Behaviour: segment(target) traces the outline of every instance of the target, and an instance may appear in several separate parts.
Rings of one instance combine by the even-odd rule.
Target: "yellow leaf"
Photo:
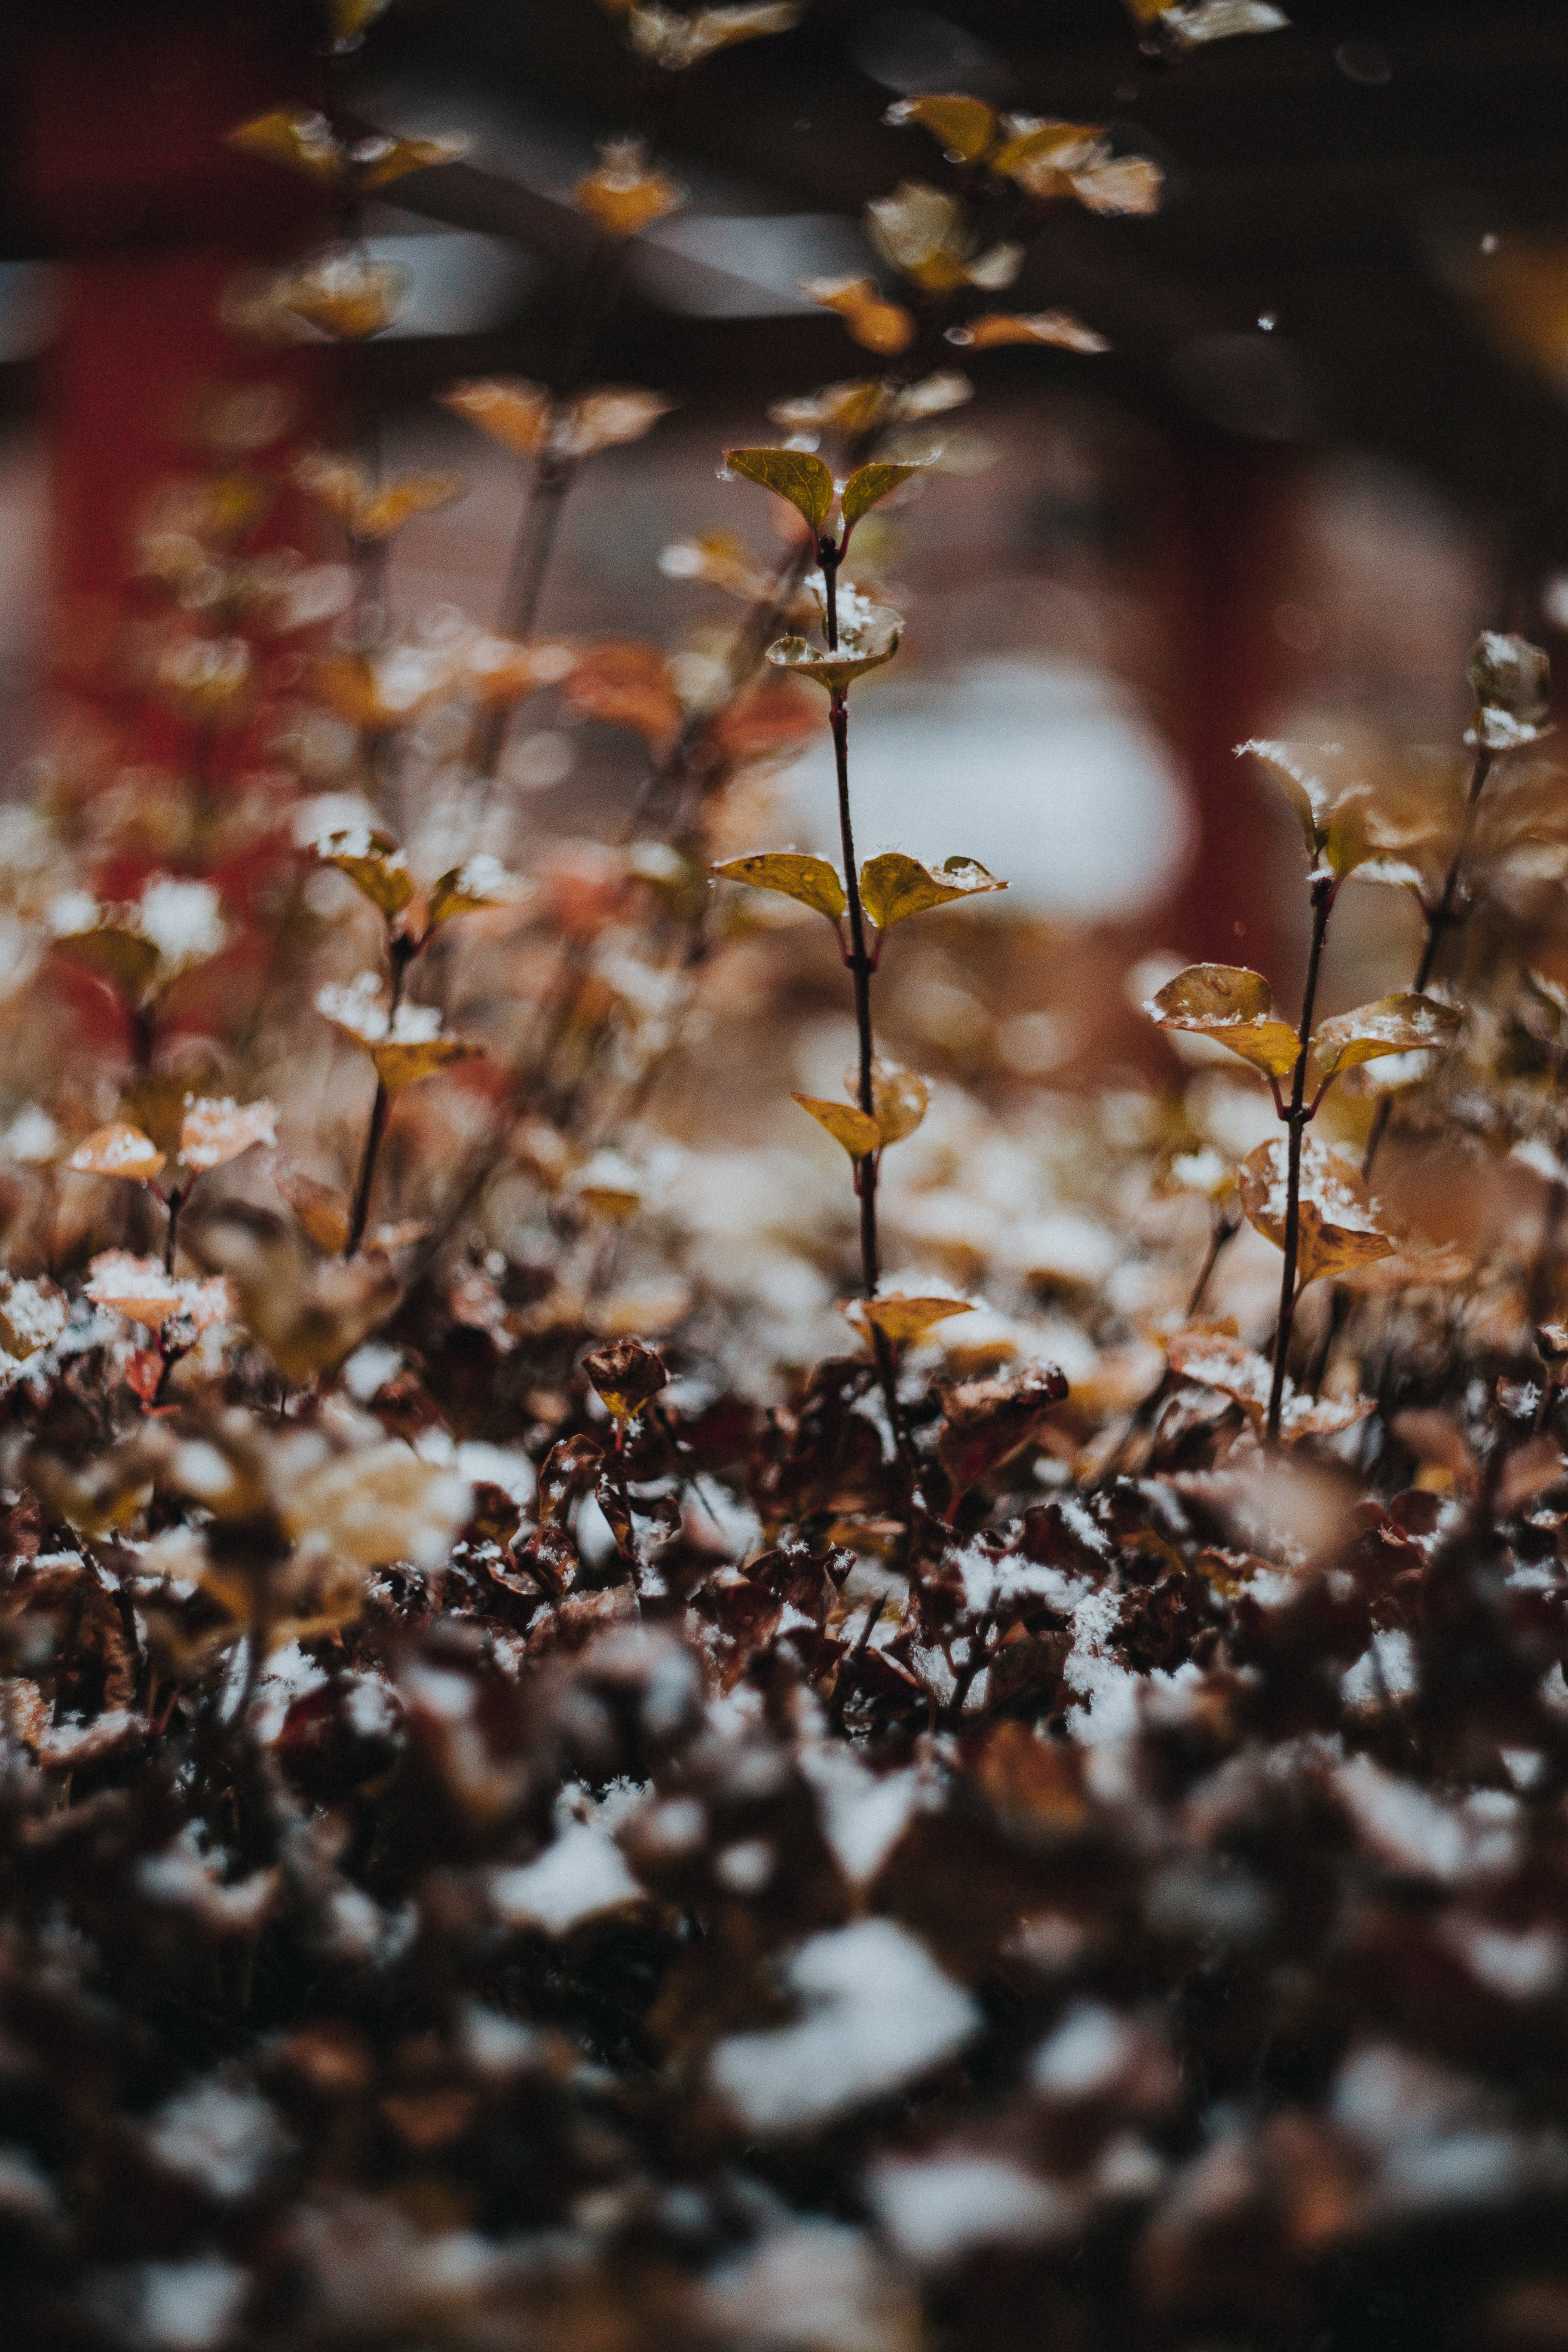
[[[439,877],[431,887],[428,919],[431,929],[459,914],[521,903],[533,894],[536,886],[527,878],[508,872],[494,856],[482,852]]]
[[[863,466],[851,474],[844,488],[841,501],[841,510],[846,535],[859,518],[921,468],[918,463],[879,462]]]
[[[1041,313],[1026,315],[991,312],[947,331],[947,340],[963,348],[979,350],[1018,344],[1047,345],[1085,354],[1100,353],[1111,348],[1107,339],[1064,310],[1057,309]]]
[[[1011,118],[1012,133],[989,159],[989,170],[1001,176],[1015,178],[1033,194],[1067,194],[1067,174],[1088,166],[1105,151],[1105,134],[1101,126],[1056,120],[1037,121],[1026,118]],[[1055,186],[1052,174],[1060,178],[1062,185]]]
[[[881,1136],[878,1119],[847,1103],[795,1093],[791,1097],[829,1133],[852,1159],[863,1159],[879,1150]]]
[[[1312,1038],[1312,1051],[1323,1078],[1380,1056],[1453,1045],[1460,1026],[1458,1013],[1429,997],[1409,992],[1394,993],[1321,1024]]]
[[[998,880],[975,861],[955,856],[932,868],[902,853],[889,852],[867,861],[860,872],[860,892],[866,909],[879,930],[884,932],[895,923],[921,912],[966,898],[1005,888],[1007,883]]]
[[[285,165],[329,185],[345,175],[346,157],[325,116],[304,109],[278,109],[256,117],[226,134],[225,145]]]
[[[1271,992],[1264,976],[1246,968],[1198,963],[1177,973],[1143,1008],[1157,1025],[1211,1037],[1272,1077],[1284,1077],[1294,1070],[1300,1048],[1298,1034],[1286,1022],[1270,1018]]]
[[[823,533],[835,496],[834,476],[824,460],[812,453],[781,448],[738,447],[725,451],[725,463],[730,471],[764,487],[787,500],[803,515],[816,536]]]
[[[397,265],[372,260],[353,248],[331,251],[312,263],[285,274],[276,286],[276,299],[282,309],[335,341],[364,341],[379,333],[396,320],[405,305],[410,282],[408,271]]]
[[[919,1340],[942,1320],[974,1311],[970,1301],[944,1297],[917,1297],[886,1293],[874,1298],[851,1301],[841,1309],[847,1318],[864,1332],[868,1326],[874,1327],[895,1347]]]
[[[616,238],[631,237],[656,220],[681,208],[687,198],[675,184],[647,164],[640,140],[609,142],[602,148],[600,167],[573,189],[573,201],[604,235]]]
[[[837,926],[847,906],[842,881],[833,866],[820,857],[790,852],[750,854],[715,865],[710,869],[714,878],[727,879],[784,895],[822,913]]]
[[[578,460],[607,446],[629,445],[643,436],[677,404],[656,394],[635,387],[603,386],[573,402],[561,423],[556,443],[560,455]]]
[[[382,1084],[392,1096],[447,1065],[479,1055],[484,1050],[477,1042],[454,1035],[437,1035],[430,1038],[404,1041],[387,1039],[371,1045],[368,1048]]]
[[[521,378],[463,380],[438,396],[442,404],[519,456],[537,456],[547,446],[551,434],[553,405],[552,395],[544,386]]]
[[[91,929],[62,936],[54,940],[55,950],[70,961],[91,971],[123,991],[132,1003],[140,1003],[156,974],[161,958],[154,943],[142,934],[116,925],[101,925]]]
[[[917,1130],[923,1119],[929,1105],[930,1090],[927,1081],[913,1070],[878,1058],[872,1067],[873,1098],[881,1147],[886,1148]]]
[[[469,142],[465,139],[405,139],[374,136],[358,142],[348,154],[357,189],[363,194],[373,193],[413,173],[459,160],[468,151]]]
[[[812,278],[802,281],[802,291],[811,299],[842,316],[852,341],[885,358],[898,355],[915,339],[916,324],[912,314],[904,307],[882,299],[873,278],[850,277],[835,278]]]
[[[143,1181],[155,1178],[164,1165],[165,1156],[143,1131],[123,1121],[112,1121],[91,1132],[72,1152],[63,1164],[72,1171]]]
[[[629,0],[608,0],[610,14],[625,19],[632,47],[640,56],[669,73],[685,70],[721,47],[790,29],[800,20],[805,0],[742,0],[742,5],[702,7],[687,16],[678,15],[656,0],[649,5],[629,5]]]
[[[1336,1276],[1393,1255],[1395,1244],[1373,1223],[1367,1190],[1356,1170],[1310,1134],[1303,1139],[1299,1213],[1298,1289],[1319,1278]],[[1242,1206],[1251,1224],[1278,1246],[1283,1247],[1288,1210],[1288,1142],[1277,1137],[1258,1147],[1242,1164],[1237,1180]]]
[[[844,692],[858,678],[890,661],[898,649],[902,624],[900,616],[886,608],[869,607],[861,614],[854,627],[841,630],[839,647],[832,651],[795,635],[780,639],[768,648],[767,658],[773,666],[814,680],[831,695]]]
[[[939,142],[950,162],[973,163],[982,158],[995,138],[999,119],[992,107],[978,100],[962,94],[924,96],[901,101],[889,109],[886,120],[894,126],[914,121],[931,133]]]
[[[366,829],[331,835],[317,849],[321,861],[346,874],[389,920],[402,911],[413,897],[414,884],[406,866],[405,853],[390,836]]]
[[[236,1158],[254,1145],[270,1146],[276,1141],[277,1106],[263,1097],[240,1106],[231,1099],[201,1098],[187,1101],[181,1129],[179,1156],[185,1166],[195,1173],[206,1172]]]

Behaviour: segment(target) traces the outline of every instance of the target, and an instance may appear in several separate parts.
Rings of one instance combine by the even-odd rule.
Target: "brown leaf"
[[[1298,1288],[1322,1277],[1338,1276],[1394,1254],[1394,1243],[1373,1223],[1367,1191],[1357,1171],[1310,1134],[1303,1138],[1299,1214]],[[1288,1146],[1284,1138],[1274,1138],[1256,1149],[1242,1164],[1238,1179],[1239,1196],[1249,1223],[1282,1248],[1287,1213]]]
[[[165,1156],[141,1129],[122,1121],[112,1121],[90,1133],[69,1155],[63,1164],[72,1171],[143,1181],[156,1177],[165,1163]]]
[[[1323,1078],[1379,1057],[1428,1048],[1451,1046],[1457,1040],[1460,1025],[1459,1013],[1434,999],[1410,992],[1394,993],[1321,1024],[1311,1038],[1312,1053]]]
[[[264,1097],[238,1106],[230,1097],[188,1099],[180,1133],[179,1156],[185,1166],[195,1173],[206,1172],[226,1163],[256,1145],[269,1146],[276,1142],[277,1106]]]
[[[595,1440],[582,1433],[560,1441],[552,1447],[539,1475],[538,1510],[542,1526],[563,1527],[574,1502],[597,1480],[604,1460],[604,1449]]]
[[[616,1422],[623,1423],[637,1415],[667,1383],[668,1374],[659,1354],[634,1339],[621,1339],[596,1349],[584,1360],[584,1370]]]
[[[943,1412],[936,1444],[937,1458],[952,1481],[955,1502],[982,1478],[1031,1441],[1046,1411],[1068,1397],[1068,1381],[1055,1366],[1034,1365],[1014,1373],[965,1382],[936,1391]]]

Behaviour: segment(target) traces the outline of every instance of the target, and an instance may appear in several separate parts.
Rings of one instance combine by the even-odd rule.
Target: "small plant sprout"
[[[839,933],[841,953],[852,978],[858,1049],[853,1108],[802,1096],[795,1098],[838,1140],[855,1164],[864,1302],[893,1434],[900,1439],[894,1350],[900,1340],[917,1336],[901,1323],[895,1332],[876,1307],[880,1273],[876,1192],[881,1150],[917,1128],[927,1106],[924,1083],[901,1071],[882,1070],[880,1092],[871,1012],[871,982],[886,932],[893,924],[925,909],[1005,887],[974,861],[953,857],[934,870],[900,853],[883,854],[857,869],[849,781],[847,698],[852,683],[891,659],[899,645],[900,617],[847,590],[840,610],[839,570],[858,520],[917,470],[911,466],[870,463],[837,484],[826,462],[810,453],[777,448],[736,448],[726,453],[727,469],[773,491],[797,509],[812,532],[823,578],[824,645],[787,636],[769,648],[770,662],[819,684],[827,694],[835,755],[843,876],[826,861],[789,853],[750,856],[715,868],[717,876],[781,891],[823,912]]]

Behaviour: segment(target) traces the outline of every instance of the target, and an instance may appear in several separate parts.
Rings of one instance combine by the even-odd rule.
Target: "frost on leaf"
[[[902,626],[901,616],[889,608],[866,605],[855,619],[840,627],[838,646],[832,651],[800,635],[784,636],[768,647],[767,659],[777,667],[811,679],[832,695],[845,694],[855,680],[891,660],[897,651]]]
[[[843,885],[836,869],[824,858],[788,851],[784,853],[756,853],[730,859],[710,868],[714,878],[733,881],[783,895],[820,912],[837,925],[847,908]]]
[[[509,872],[497,858],[487,853],[479,853],[440,876],[430,888],[428,920],[433,929],[460,914],[521,904],[532,895],[536,886],[527,878]]]
[[[1323,1277],[1334,1277],[1392,1255],[1396,1244],[1374,1222],[1366,1188],[1356,1169],[1311,1135],[1302,1138],[1299,1218],[1298,1288]],[[1287,1210],[1288,1144],[1284,1138],[1274,1138],[1257,1148],[1241,1165],[1238,1191],[1248,1222],[1278,1246],[1284,1247]]]
[[[1267,1417],[1273,1373],[1268,1360],[1237,1339],[1214,1332],[1190,1331],[1175,1333],[1167,1343],[1171,1370],[1194,1383],[1217,1391],[1240,1405],[1254,1426],[1261,1428]],[[1373,1399],[1321,1400],[1300,1394],[1287,1382],[1281,1417],[1281,1433],[1288,1441],[1309,1435],[1330,1435],[1365,1418],[1374,1409]]]
[[[270,1146],[276,1142],[277,1105],[264,1098],[237,1106],[231,1097],[188,1099],[181,1129],[179,1155],[183,1163],[195,1173],[205,1172],[226,1163],[255,1145]]]
[[[390,836],[365,827],[332,835],[316,845],[321,860],[344,873],[388,919],[395,916],[409,903],[415,888],[404,852]]]
[[[985,313],[963,325],[946,330],[946,340],[962,348],[978,350],[1020,344],[1054,347],[1083,354],[1100,354],[1111,349],[1109,340],[1064,310],[1057,309],[1036,314]]]
[[[1460,1026],[1458,1013],[1431,998],[1407,991],[1394,993],[1321,1024],[1311,1040],[1313,1056],[1323,1081],[1346,1069],[1385,1055],[1453,1045]]]
[[[1550,661],[1547,653],[1518,635],[1489,631],[1479,637],[1468,660],[1468,677],[1476,698],[1475,717],[1467,740],[1490,752],[1507,751],[1535,741],[1550,730],[1551,690]]]
[[[1315,862],[1321,859],[1342,879],[1375,852],[1367,833],[1367,818],[1379,771],[1363,749],[1339,744],[1310,745],[1268,740],[1251,740],[1237,747],[1237,756],[1255,755],[1287,798],[1301,824],[1308,855]]]
[[[145,1181],[155,1178],[164,1165],[165,1156],[142,1130],[123,1121],[112,1121],[93,1131],[68,1156],[64,1166],[76,1172]]]
[[[353,247],[334,249],[275,280],[272,298],[277,307],[331,340],[350,341],[367,341],[395,322],[406,305],[410,282],[408,271],[395,264],[375,261]]]
[[[1300,1049],[1296,1029],[1271,1015],[1272,997],[1267,979],[1247,968],[1197,963],[1180,971],[1144,1005],[1144,1012],[1160,1026],[1212,1038],[1276,1080],[1292,1073]]]
[[[221,1276],[204,1283],[176,1280],[156,1261],[117,1249],[99,1255],[91,1263],[86,1294],[93,1302],[157,1331],[177,1317],[189,1318],[197,1332],[234,1314],[235,1300],[227,1284]]]
[[[868,860],[861,869],[860,887],[864,907],[879,931],[921,912],[958,900],[1008,887],[976,861],[955,855],[932,868],[902,853],[888,852]]]
[[[624,138],[602,143],[599,167],[573,188],[573,202],[605,236],[627,238],[684,205],[686,199],[679,186],[649,164],[643,142],[636,138]]]

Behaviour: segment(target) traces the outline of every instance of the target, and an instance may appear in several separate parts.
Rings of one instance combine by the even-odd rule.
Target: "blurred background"
[[[467,134],[467,157],[400,184],[369,222],[374,247],[413,269],[416,299],[397,328],[352,361],[395,461],[461,467],[468,496],[400,534],[389,595],[408,620],[453,605],[489,619],[517,524],[517,466],[431,402],[455,378],[506,373],[560,382],[576,311],[586,232],[567,197],[605,138],[638,131],[690,201],[634,241],[619,298],[598,329],[592,374],[657,390],[676,404],[648,440],[597,458],[574,488],[538,625],[701,647],[722,601],[660,572],[660,549],[692,531],[739,528],[772,552],[760,502],[716,478],[725,443],[770,438],[768,403],[864,371],[838,320],[800,295],[802,277],[876,270],[860,211],[901,179],[942,176],[932,142],[882,118],[898,98],[961,89],[1024,112],[1100,122],[1167,175],[1157,216],[1117,219],[1058,206],[1008,300],[1021,312],[1067,306],[1110,341],[1106,353],[1002,350],[965,361],[978,396],[952,420],[950,467],[882,528],[875,562],[910,619],[899,664],[857,698],[857,788],[864,847],[974,855],[1012,878],[963,984],[1003,993],[1019,1075],[1099,1074],[1103,1043],[1060,989],[1161,950],[1259,963],[1288,994],[1300,962],[1300,835],[1233,748],[1252,734],[1454,743],[1466,718],[1465,652],[1480,626],[1520,629],[1560,653],[1568,620],[1568,18],[1557,4],[1290,0],[1289,30],[1205,47],[1173,68],[1144,54],[1119,0],[954,0],[947,9],[816,0],[797,28],[670,76],[640,66],[595,0],[396,0],[345,85],[354,115],[387,131]],[[56,4],[5,11],[5,171],[0,231],[0,761],[14,793],[85,677],[149,489],[175,463],[175,418],[201,382],[289,373],[320,438],[348,394],[326,346],[258,353],[226,335],[216,309],[237,270],[299,252],[331,230],[310,187],[219,145],[222,131],[274,103],[322,102],[321,23],[312,5]],[[522,842],[614,832],[641,772],[630,738],[545,724],[513,737],[504,775]],[[1416,930],[1391,893],[1346,893],[1329,993],[1346,1003],[1403,982]],[[810,747],[777,783],[764,839],[830,845],[829,768]]]

